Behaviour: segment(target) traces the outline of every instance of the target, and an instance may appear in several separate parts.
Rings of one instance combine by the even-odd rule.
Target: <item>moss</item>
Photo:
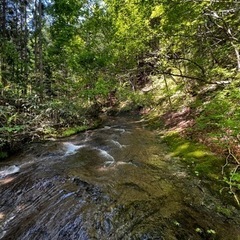
[[[192,171],[196,174],[202,177],[207,177],[216,179],[221,171],[221,167],[223,164],[223,159],[219,158],[207,149],[206,146],[196,143],[190,141],[182,138],[176,132],[171,132],[164,135],[163,140],[169,147],[171,156],[179,157],[188,165],[192,167]]]
[[[226,216],[227,217],[233,216],[231,215],[233,214],[232,211],[230,209],[222,207],[223,206],[217,206],[216,211],[217,209],[217,212],[222,214]]]
[[[62,137],[68,137],[70,136],[86,130],[89,129],[89,126],[84,125],[82,126],[78,126],[69,128],[63,131],[61,134]]]
[[[88,130],[97,128],[102,122],[102,120],[100,119],[98,119],[94,121],[93,122],[88,124],[89,125],[85,125],[70,127],[61,131],[59,135],[61,137],[68,137],[81,132]]]

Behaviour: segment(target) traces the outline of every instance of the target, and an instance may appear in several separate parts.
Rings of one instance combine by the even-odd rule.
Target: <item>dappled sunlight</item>
[[[19,166],[19,175],[5,175],[0,180],[3,185],[1,189],[0,220],[0,239],[55,239],[88,239],[89,237],[97,239],[109,239],[109,235],[116,239],[161,239],[162,230],[166,229],[163,237],[168,237],[170,231],[172,239],[182,239],[186,237],[175,234],[178,231],[184,231],[187,237],[199,238],[196,232],[196,227],[200,226],[204,229],[214,229],[217,233],[226,226],[226,233],[230,227],[233,235],[237,232],[239,224],[227,223],[226,219],[215,211],[216,205],[222,206],[220,201],[209,193],[204,184],[197,176],[215,173],[212,167],[219,166],[211,156],[203,157],[205,149],[199,144],[183,140],[175,133],[163,136],[161,131],[157,136],[154,132],[142,127],[142,123],[132,122],[132,117],[127,123],[128,117],[111,118],[109,125],[78,135],[71,139],[62,139],[56,142],[36,143],[34,147],[39,157],[33,166],[28,162]],[[13,163],[19,162],[19,156],[15,156]],[[23,153],[29,161],[29,152]],[[157,236],[147,235],[156,231]],[[12,169],[6,167],[3,173]],[[227,235],[224,230],[222,235]],[[63,150],[69,154],[63,154]],[[43,155],[46,151],[48,155]],[[136,236],[136,232],[141,234]]]
[[[111,164],[107,166],[106,165],[104,166],[99,167],[98,170],[98,171],[102,171],[115,170],[118,166],[130,164],[131,165],[133,164],[129,162],[118,161],[120,162],[116,162],[113,164]]]
[[[6,177],[8,178],[1,179],[0,182],[0,186],[3,185],[4,185],[11,182],[16,178],[14,177]]]
[[[5,214],[2,212],[0,212],[0,221],[4,219],[5,218]]]
[[[203,145],[194,143],[195,142],[188,141],[182,138],[176,133],[173,133],[168,135],[164,138],[164,142],[170,147],[171,151],[168,158],[174,157],[180,161],[186,162],[191,169],[195,172],[195,174],[203,176],[207,176],[212,179],[218,179],[221,177],[219,173],[219,169],[224,163],[222,159],[216,156],[211,152]]]
[[[100,172],[106,172],[111,170],[115,170],[116,169],[116,165],[112,166],[103,166],[98,168],[97,170]]]
[[[36,0],[32,1],[0,0],[0,46],[0,239],[28,240],[39,239],[238,239],[240,235],[240,213],[240,120],[240,0],[168,1],[120,1]]]
[[[178,145],[174,151],[174,155],[184,155],[185,157],[196,158],[203,158],[211,155],[211,153],[204,149],[198,149],[198,147],[196,146],[192,146],[194,145],[189,142],[186,142],[182,144]]]
[[[187,155],[187,156],[196,158],[200,158],[210,155],[208,152],[200,150],[196,150],[196,151],[189,152]]]
[[[26,206],[25,204],[22,204],[18,205],[16,209],[18,212],[23,210],[27,207]]]
[[[175,151],[176,154],[178,154],[182,152],[182,151],[186,151],[189,147],[189,143],[185,143],[177,147],[177,149]]]

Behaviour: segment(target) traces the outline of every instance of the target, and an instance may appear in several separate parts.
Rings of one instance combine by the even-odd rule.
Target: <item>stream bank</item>
[[[213,183],[208,179],[203,180],[193,174],[179,158],[171,155],[166,144],[158,137],[156,132],[146,128],[140,117],[110,117],[102,127],[59,140],[42,143],[33,143],[21,154],[0,163],[1,172],[0,187],[1,191],[0,208],[0,239],[26,240],[31,239],[74,239],[168,239],[221,239],[228,240],[239,239],[240,235],[239,227],[240,223],[239,210],[226,199],[214,193],[213,189],[206,187]]]

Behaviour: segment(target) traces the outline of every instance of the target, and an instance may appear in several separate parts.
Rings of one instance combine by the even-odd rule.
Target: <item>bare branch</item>
[[[206,81],[205,79],[192,76],[183,75],[181,74],[177,74],[167,71],[158,71],[159,74],[163,74],[168,75],[172,77],[178,77],[190,79],[199,81],[206,82]]]

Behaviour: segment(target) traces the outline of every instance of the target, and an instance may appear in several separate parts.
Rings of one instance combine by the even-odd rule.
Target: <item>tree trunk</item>
[[[6,68],[6,61],[4,51],[5,44],[6,38],[6,0],[2,0],[1,7],[1,29],[2,27],[1,36],[1,55],[0,61],[1,69],[1,76],[0,74],[2,84],[4,88],[7,84],[7,81],[5,76]],[[2,89],[1,94],[3,94],[3,90]]]
[[[27,94],[28,78],[28,66],[29,62],[28,49],[28,34],[27,17],[27,5],[25,2],[24,11],[24,27],[23,32],[24,30],[24,75],[25,85],[25,89],[23,89],[23,94],[25,95]]]
[[[165,86],[167,91],[167,96],[170,107],[171,111],[172,109],[172,103],[170,95],[170,93],[167,81],[166,76],[167,75],[163,74]]]
[[[35,20],[35,39],[34,37],[35,45],[34,49],[35,51],[35,70],[36,80],[35,84],[37,85],[36,88],[38,91],[41,100],[43,99],[44,87],[43,81],[44,83],[43,76],[43,63],[42,44],[42,1],[40,0],[35,0],[35,12],[34,16]]]
[[[43,38],[42,33],[42,0],[39,0],[38,6],[39,22],[39,68],[40,78],[42,87],[43,89],[43,54],[42,50],[43,52],[42,45],[42,36]]]

